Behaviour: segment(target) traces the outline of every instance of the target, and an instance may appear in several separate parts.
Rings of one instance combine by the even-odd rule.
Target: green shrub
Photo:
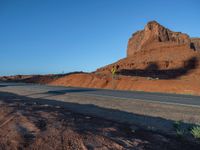
[[[193,138],[197,138],[200,139],[200,126],[196,126],[191,129],[191,134],[195,137]]]
[[[173,125],[175,130],[178,137],[182,137],[183,135],[187,133],[187,129],[186,131],[182,126],[183,122],[181,121],[175,121]]]
[[[175,130],[179,130],[181,127],[182,121],[176,121],[173,123],[173,127],[174,125]]]

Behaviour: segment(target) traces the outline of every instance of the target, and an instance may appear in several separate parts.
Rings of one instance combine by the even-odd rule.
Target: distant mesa
[[[186,34],[179,32],[174,32],[166,28],[155,21],[149,21],[143,30],[135,32],[129,40],[128,45],[127,51],[127,55],[128,57],[133,55],[136,52],[142,50],[153,49],[159,47],[166,46],[184,45],[194,50],[200,50],[200,38],[191,38]]]

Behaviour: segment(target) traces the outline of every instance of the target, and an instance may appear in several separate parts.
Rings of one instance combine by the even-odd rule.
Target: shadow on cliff
[[[193,57],[186,61],[185,62],[183,66],[179,68],[171,69],[160,70],[158,64],[155,62],[151,63],[144,69],[132,69],[134,70],[127,69],[123,69],[117,72],[117,74],[121,75],[136,76],[145,77],[149,77],[163,79],[174,79],[184,75],[186,75],[191,71],[197,68],[199,63],[197,57]]]

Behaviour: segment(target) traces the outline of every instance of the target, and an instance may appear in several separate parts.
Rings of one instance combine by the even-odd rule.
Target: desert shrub
[[[181,128],[181,125],[182,121],[175,121],[173,125],[175,129],[176,130]]]
[[[187,131],[182,127],[182,121],[178,121],[174,122],[173,126],[174,126],[176,133],[178,137],[182,137]]]
[[[191,129],[191,134],[195,137],[193,138],[197,138],[200,139],[200,126],[196,126]]]

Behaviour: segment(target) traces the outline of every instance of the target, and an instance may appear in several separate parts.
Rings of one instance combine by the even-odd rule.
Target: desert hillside
[[[200,38],[192,38],[188,35],[184,33],[172,31],[161,25],[155,21],[150,21],[143,29],[132,34],[132,37],[129,39],[127,49],[127,57],[106,66],[99,68],[92,73],[75,73],[63,75],[55,75],[19,77],[11,77],[16,80],[46,84],[70,86],[81,87],[103,88],[125,90],[134,90],[156,92],[164,92],[188,94],[193,94],[200,95],[200,68],[199,64],[200,60]],[[113,80],[112,78],[111,69],[116,68],[116,73]],[[4,76],[3,80],[14,80]]]

